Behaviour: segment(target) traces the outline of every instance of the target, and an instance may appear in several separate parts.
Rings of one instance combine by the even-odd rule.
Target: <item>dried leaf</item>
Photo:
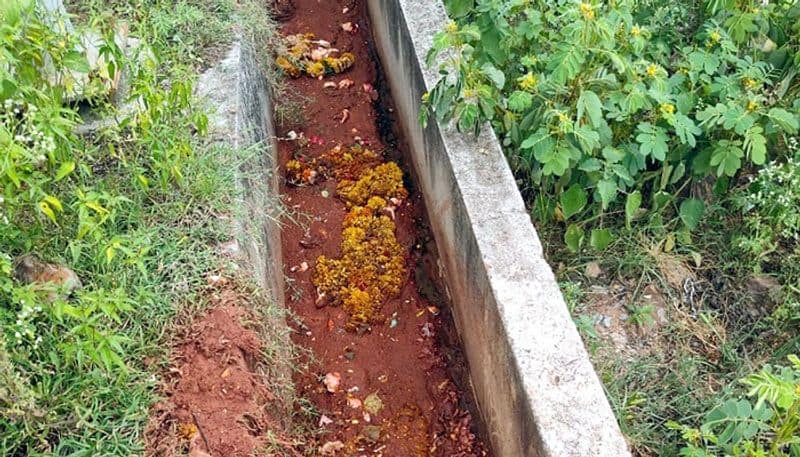
[[[381,426],[366,426],[362,429],[361,436],[364,437],[368,442],[374,443],[378,441],[380,437],[381,430]]]
[[[364,403],[364,409],[373,415],[376,415],[379,411],[383,409],[383,405],[382,401],[376,393],[372,393],[365,398]]]

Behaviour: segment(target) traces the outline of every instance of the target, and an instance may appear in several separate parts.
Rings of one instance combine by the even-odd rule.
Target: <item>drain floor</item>
[[[488,456],[486,448],[476,436],[465,366],[454,331],[449,310],[437,284],[435,248],[428,231],[422,199],[414,186],[412,173],[402,164],[402,138],[388,136],[391,108],[391,99],[380,91],[381,71],[372,51],[370,30],[364,3],[351,1],[294,0],[294,10],[281,28],[284,36],[313,33],[314,45],[336,57],[352,52],[353,66],[338,74],[339,68],[326,68],[328,75],[320,79],[304,74],[296,78],[287,78],[288,91],[304,100],[302,115],[279,126],[281,173],[289,178],[281,185],[287,205],[293,209],[294,221],[287,221],[282,235],[285,272],[287,276],[286,301],[299,319],[295,340],[313,354],[310,369],[296,376],[298,391],[311,400],[319,413],[323,450],[341,455],[434,456]],[[319,257],[347,259],[343,248],[343,229],[352,224],[353,200],[344,196],[342,180],[355,181],[393,160],[399,162],[407,195],[398,195],[377,186],[361,186],[382,196],[385,204],[377,205],[370,214],[390,220],[403,263],[399,292],[389,290],[369,318],[353,318],[352,294],[322,293],[315,278]],[[349,148],[355,145],[377,152],[379,158],[355,176],[337,172],[330,162],[331,151],[338,147]],[[342,280],[347,286],[370,291],[370,273],[350,269]],[[379,246],[367,254],[366,264],[383,266],[371,256],[391,256]],[[377,276],[398,273],[378,270]]]

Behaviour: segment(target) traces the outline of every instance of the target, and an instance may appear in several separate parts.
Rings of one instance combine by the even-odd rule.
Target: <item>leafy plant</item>
[[[750,456],[779,457],[800,455],[800,360],[796,355],[789,356],[790,366],[780,367],[766,366],[759,372],[744,378],[741,382],[750,388],[747,396],[756,399],[755,404],[747,399],[728,399],[705,415],[702,425],[697,429],[672,422],[667,425],[671,428],[680,431],[686,444],[679,455],[695,457],[708,457],[721,455],[738,457]]]
[[[659,22],[651,18],[671,10],[664,3],[632,0],[608,3],[513,0],[450,0],[445,2],[456,21],[436,36],[427,60],[431,66],[438,61],[443,77],[423,100],[442,122],[453,118],[461,131],[476,131],[488,120],[500,136],[511,165],[525,180],[522,186],[537,189],[535,201],[530,202],[539,221],[564,220],[568,225],[565,241],[574,251],[582,246],[584,225],[603,226],[602,215],[625,203],[626,224],[646,211],[656,214],[680,205],[680,218],[690,230],[696,228],[704,214],[698,200],[681,201],[689,184],[707,177],[717,179],[720,190],[743,168],[758,166],[783,154],[786,135],[798,132],[797,104],[782,96],[797,91],[795,77],[800,66],[797,50],[798,29],[793,19],[800,14],[799,4],[714,1],[685,13],[699,22],[684,35],[675,33],[676,19]],[[449,55],[442,61],[436,60],[445,49]],[[422,122],[427,122],[428,111],[420,113]]]

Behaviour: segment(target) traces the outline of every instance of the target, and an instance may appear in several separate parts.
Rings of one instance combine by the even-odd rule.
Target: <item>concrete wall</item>
[[[412,160],[420,180],[442,262],[458,328],[465,346],[476,397],[496,455],[506,457],[626,456],[630,454],[553,275],[498,142],[488,125],[477,139],[460,134],[433,121],[424,130],[416,121],[422,95],[439,79],[435,68],[425,68],[423,60],[437,31],[442,30],[447,20],[443,6],[439,0],[368,0],[376,42],[411,149]]]
[[[279,218],[280,214],[277,162],[277,143],[272,114],[272,105],[266,79],[260,70],[251,47],[237,42],[231,48],[224,59],[202,75],[198,84],[198,95],[205,100],[212,113],[209,117],[209,130],[213,140],[234,150],[249,150],[254,155],[240,170],[240,182],[243,198],[237,215],[238,237],[252,269],[252,274],[261,288],[268,293],[272,301],[282,306],[284,302],[284,285]]]

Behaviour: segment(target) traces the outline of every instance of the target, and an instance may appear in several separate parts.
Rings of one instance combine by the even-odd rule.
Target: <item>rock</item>
[[[592,279],[596,279],[603,275],[603,271],[600,266],[598,262],[592,261],[587,264],[585,270],[585,274],[588,278]]]
[[[52,264],[42,261],[34,254],[27,254],[16,258],[13,265],[15,278],[23,284],[33,284],[42,285],[44,290],[55,288],[60,289],[56,291],[52,290],[47,290],[47,301],[52,302],[59,298],[64,299],[68,298],[74,291],[81,288],[82,284],[76,273],[71,269],[63,265]]]
[[[690,280],[695,283],[697,280],[692,270],[678,257],[665,253],[659,253],[655,255],[658,268],[666,282],[675,290],[682,291],[687,280]]]
[[[755,304],[767,306],[774,305],[780,302],[782,293],[782,286],[774,277],[761,274],[751,276],[747,282],[747,292],[752,298]]]

